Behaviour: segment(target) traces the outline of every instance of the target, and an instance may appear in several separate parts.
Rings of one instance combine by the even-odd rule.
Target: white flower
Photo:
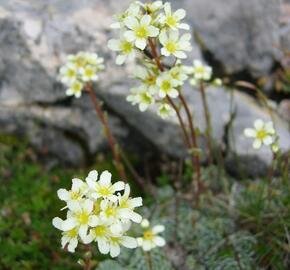
[[[148,227],[150,226],[150,224],[148,220],[144,220],[141,224],[144,230],[143,235],[143,237],[137,238],[138,245],[143,248],[144,251],[149,251],[154,248],[159,247],[163,247],[166,243],[164,239],[161,236],[157,235],[165,230],[165,227],[162,225],[157,225],[152,228]]]
[[[181,20],[185,18],[186,14],[186,11],[183,9],[179,9],[173,13],[172,12],[171,8],[171,4],[167,2],[167,3],[164,4],[164,8],[165,14],[162,15],[160,19],[160,22],[164,24],[168,27],[174,30],[181,29],[189,30],[189,25],[184,23],[181,23]]]
[[[154,98],[146,88],[144,85],[139,86],[141,87],[131,89],[131,93],[127,98],[126,100],[134,105],[139,104],[139,110],[142,112],[146,111],[150,105],[154,104],[155,101]]]
[[[64,221],[58,217],[55,217],[52,222],[54,227],[64,232],[62,232],[61,244],[62,248],[64,248],[66,247],[68,251],[73,253],[74,252],[78,244],[78,228],[76,227],[72,229],[67,231],[63,231],[62,225]]]
[[[159,87],[159,95],[161,98],[165,98],[167,96],[174,98],[178,97],[179,93],[177,89],[175,88],[177,88],[179,84],[177,80],[173,79],[169,74],[164,72],[157,78],[157,84]]]
[[[170,116],[171,116],[175,115],[175,111],[173,109],[169,104],[165,103],[161,103],[158,108],[158,115],[163,119],[165,119],[169,117]]]
[[[59,189],[57,193],[59,198],[62,200],[67,202],[72,201],[74,200],[79,201],[84,197],[88,190],[88,187],[86,183],[79,179],[75,178],[73,179],[72,180],[72,185],[71,190],[61,189]]]
[[[126,183],[125,188],[123,195],[119,194],[118,193],[119,209],[124,209],[127,213],[127,217],[131,220],[136,223],[140,223],[142,220],[142,216],[134,211],[135,208],[138,207],[142,206],[142,199],[141,197],[131,198],[130,195],[130,187],[128,183],[127,185]]]
[[[254,123],[254,129],[250,128],[246,128],[244,131],[245,136],[247,137],[254,138],[253,147],[254,149],[258,149],[263,145],[269,146],[275,142],[275,135],[276,133],[274,129],[273,124],[272,122],[268,122],[266,123],[262,120],[261,119],[257,119]]]
[[[212,73],[212,68],[209,66],[203,65],[201,61],[199,60],[194,60],[193,63],[193,67],[192,71],[193,73],[194,79],[199,80],[204,80],[206,81],[211,79]]]
[[[186,34],[182,35],[179,39],[179,35],[178,31],[170,31],[168,36],[167,33],[163,31],[160,35],[159,38],[160,42],[163,46],[161,50],[161,54],[165,56],[168,56],[173,55],[178,58],[183,59],[187,58],[186,53],[185,55],[184,51],[190,51],[192,48],[190,42],[191,36],[190,34]]]
[[[213,85],[219,87],[217,86],[222,86],[223,83],[221,79],[219,78],[215,78],[217,79],[214,79],[212,83]]]
[[[115,192],[119,191],[124,189],[125,185],[125,183],[121,181],[119,181],[113,184],[111,182],[111,178],[112,174],[107,171],[102,172],[102,173],[98,182],[98,175],[97,171],[91,171],[86,179],[86,181],[91,190],[91,194],[90,194],[93,199],[104,198],[108,199],[112,201],[116,201],[117,199],[117,195],[116,197]]]
[[[87,65],[87,66],[80,68],[80,73],[82,77],[82,80],[85,82],[93,81],[97,81],[98,79],[98,75],[96,73],[96,68],[90,65]]]
[[[116,59],[116,64],[121,65],[128,59],[130,61],[132,61],[135,57],[136,52],[135,54],[134,44],[131,42],[130,42],[123,38],[119,39],[113,39],[109,40],[108,45],[109,48],[114,51],[119,52],[119,54]]]
[[[171,77],[177,81],[180,86],[184,84],[184,82],[188,79],[188,75],[190,72],[190,68],[181,64],[178,64],[169,70],[169,73]]]
[[[68,204],[68,210],[69,208],[67,219],[63,221],[62,226],[62,230],[65,231],[69,231],[73,229],[78,228],[78,233],[81,238],[85,238],[86,237],[89,226],[95,226],[97,218],[93,213],[92,214],[94,205],[92,201],[88,199],[81,201],[69,201]]]
[[[156,94],[158,91],[158,87],[156,84],[157,74],[153,71],[153,67],[149,66],[146,66],[146,68],[139,66],[138,66],[135,68],[134,75],[137,79],[141,80],[145,88],[147,88],[148,92],[151,94]]]
[[[104,69],[104,64],[103,66],[104,59],[100,57],[95,53],[84,52],[80,52],[75,55],[67,55],[67,62],[65,66],[60,69],[60,81],[70,87],[66,91],[66,95],[70,96],[74,96],[77,98],[81,97],[82,91],[88,82],[90,82],[98,80],[98,72]]]
[[[110,256],[114,258],[115,257],[117,257],[120,253],[120,246],[123,246],[127,248],[133,249],[137,247],[138,245],[137,241],[135,238],[124,235],[119,235],[121,236],[113,236],[109,238],[109,244]]]
[[[142,50],[144,50],[146,46],[148,37],[156,37],[159,33],[159,29],[151,25],[151,18],[149,15],[145,15],[139,20],[134,17],[127,17],[124,22],[125,24],[130,30],[125,32],[124,35],[126,39],[130,42],[134,42],[136,47]]]
[[[82,93],[82,88],[83,90],[84,85],[83,83],[77,80],[76,80],[71,84],[69,89],[67,89],[66,94],[68,96],[73,96],[73,94],[76,98],[80,98]]]
[[[78,73],[77,68],[74,64],[68,63],[68,64],[62,67],[61,66],[60,73],[60,78],[61,82],[67,85],[69,85],[77,79],[77,77]]]
[[[103,254],[108,254],[110,249],[109,242],[109,238],[112,234],[111,230],[110,229],[110,225],[107,221],[101,220],[103,219],[98,218],[95,227],[91,228],[89,234],[85,237],[84,242],[86,244],[88,244],[92,242],[92,241],[97,242],[99,251]]]
[[[157,1],[146,3],[144,4],[140,2],[138,0],[138,4],[139,2],[140,4],[148,14],[151,14],[157,12],[161,10],[163,6],[163,2],[161,1]]]
[[[124,246],[128,248],[135,248],[137,245],[137,240],[126,235],[131,226],[132,221],[137,223],[141,221],[142,217],[134,211],[136,207],[142,206],[142,200],[140,197],[136,198],[130,198],[130,187],[127,183],[125,187],[124,182],[111,183],[111,174],[107,171],[102,172],[98,181],[98,172],[94,170],[87,175],[86,182],[76,178],[72,180],[72,186],[71,190],[60,189],[58,192],[60,199],[65,201],[67,206],[62,209],[68,208],[66,219],[63,220],[57,217],[53,219],[53,225],[58,229],[62,231],[62,248],[67,248],[69,252],[74,252],[80,240],[83,244],[88,244],[94,241],[98,243],[99,251],[103,254],[109,254],[113,257],[119,256],[120,251],[120,247]],[[126,188],[123,194],[114,194]]]

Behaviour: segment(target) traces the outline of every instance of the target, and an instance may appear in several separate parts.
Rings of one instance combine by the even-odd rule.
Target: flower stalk
[[[213,157],[212,138],[212,131],[211,118],[207,100],[205,90],[205,86],[203,81],[201,79],[200,83],[200,87],[199,88],[202,100],[203,107],[204,111],[204,114],[206,122],[206,130],[208,157],[208,161],[209,165],[212,165],[213,163]]]
[[[127,179],[124,167],[121,161],[120,150],[119,146],[116,142],[114,137],[113,136],[109,126],[108,120],[106,116],[102,110],[100,102],[98,100],[94,91],[92,83],[88,83],[85,88],[85,89],[89,94],[95,109],[98,117],[100,120],[102,124],[104,129],[104,133],[107,139],[112,152],[115,166],[121,179],[125,181]]]

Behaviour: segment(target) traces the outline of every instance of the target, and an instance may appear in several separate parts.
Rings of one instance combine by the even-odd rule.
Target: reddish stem
[[[115,163],[116,168],[121,178],[121,180],[126,181],[127,179],[125,171],[123,166],[121,162],[119,147],[116,142],[111,132],[108,122],[107,118],[103,112],[101,106],[100,102],[98,101],[92,85],[93,84],[89,83],[86,86],[86,90],[89,94],[95,108],[97,114],[104,128],[104,132],[107,139],[112,152]]]

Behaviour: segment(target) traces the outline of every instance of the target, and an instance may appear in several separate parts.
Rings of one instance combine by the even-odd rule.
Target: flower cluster
[[[137,238],[138,244],[139,246],[143,248],[144,251],[149,251],[154,248],[158,247],[162,247],[166,244],[165,239],[158,235],[161,233],[166,229],[163,225],[156,225],[151,228],[150,225],[149,221],[147,219],[143,219],[141,223],[141,227],[143,228],[143,237],[141,237]]]
[[[189,30],[189,26],[183,22],[186,14],[185,10],[179,9],[176,11],[172,11],[170,3],[164,3],[161,1],[157,1],[144,4],[138,1],[134,1],[125,12],[117,17],[117,22],[113,24],[113,28],[118,28],[120,35],[120,39],[113,39],[108,42],[108,47],[112,50],[118,53],[116,64],[122,64],[126,61],[139,56],[140,65],[136,69],[134,76],[140,81],[140,85],[131,89],[131,93],[126,99],[134,105],[138,105],[141,111],[147,110],[151,105],[156,104],[158,108],[158,113],[163,119],[174,114],[172,107],[168,104],[168,99],[178,97],[180,88],[188,78],[189,70],[179,61],[187,57],[186,53],[192,49],[190,41],[191,37],[189,33],[180,34],[180,30]],[[166,56],[173,64],[169,67],[165,67],[162,62]],[[156,65],[156,60],[160,62],[160,66]]]
[[[133,210],[142,205],[142,197],[130,198],[130,186],[121,181],[112,184],[111,179],[111,173],[105,171],[99,176],[97,171],[91,171],[84,181],[77,179],[72,179],[72,186],[70,190],[62,189],[58,190],[58,197],[67,204],[63,209],[67,209],[66,219],[62,219],[58,217],[53,219],[53,225],[58,229],[62,231],[62,237],[61,241],[62,247],[71,252],[75,251],[79,241],[85,244],[96,242],[99,250],[103,254],[109,254],[113,257],[120,255],[120,246],[131,248],[137,248],[137,240],[127,234],[132,222],[139,223],[143,220],[141,216]],[[119,193],[123,190],[123,194]]]
[[[80,52],[75,55],[69,55],[67,58],[67,62],[60,70],[60,81],[65,84],[68,88],[65,93],[69,96],[74,96],[77,98],[81,97],[82,91],[86,84],[90,82],[97,81],[99,77],[98,77],[97,73],[104,69],[104,64],[103,66],[104,59],[100,57],[96,53]]]
[[[247,137],[252,138],[254,139],[253,146],[254,149],[260,149],[262,145],[269,146],[271,146],[273,150],[277,149],[277,146],[275,145],[276,139],[277,136],[272,122],[268,122],[266,123],[262,120],[261,119],[257,119],[254,123],[254,128],[246,128],[244,131],[244,135]]]

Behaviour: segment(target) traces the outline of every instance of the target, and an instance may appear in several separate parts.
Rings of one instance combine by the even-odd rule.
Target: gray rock
[[[261,76],[269,74],[277,56],[277,48],[280,44],[279,35],[280,0],[249,0],[245,1],[237,0],[183,0],[181,1],[172,1],[175,7],[183,7],[186,9],[188,18],[195,30],[199,33],[207,48],[212,54],[214,58],[222,64],[227,73],[231,74],[246,71],[255,77]]]
[[[186,154],[181,135],[176,119],[164,121],[157,116],[154,109],[144,113],[139,112],[137,108],[132,106],[124,100],[134,82],[128,78],[134,66],[117,67],[114,63],[114,56],[106,47],[107,41],[113,34],[109,29],[114,13],[125,9],[129,1],[100,0],[86,1],[59,1],[55,0],[45,1],[1,1],[0,18],[0,133],[24,135],[40,152],[53,155],[67,163],[78,165],[84,163],[99,150],[108,149],[100,124],[87,95],[78,100],[66,97],[63,86],[56,81],[58,68],[63,64],[65,55],[82,50],[96,51],[106,59],[106,70],[101,76],[101,80],[96,86],[97,95],[105,102],[104,106],[109,112],[110,124],[116,136],[127,149],[131,147],[144,155],[143,149],[168,154],[174,157],[180,157]],[[229,121],[230,93],[223,89],[208,88],[207,92],[210,109],[212,113],[213,135],[216,146],[227,150],[228,163],[233,162],[232,153],[243,158],[247,162],[254,159],[263,167],[269,165],[269,152],[253,152],[250,147],[251,142],[242,137],[241,133],[244,128],[250,126],[257,117],[267,119],[269,115],[243,94],[236,92],[234,98],[234,104],[237,108],[237,114],[233,132],[238,140],[234,143],[225,131]],[[212,48],[222,59],[224,55],[229,61],[224,64],[231,67],[233,72],[246,68],[252,71],[265,72],[272,64],[272,52],[269,47],[270,37],[262,33],[253,44],[246,48],[235,43],[235,51],[229,44],[239,39],[234,31],[225,27],[226,36],[233,34],[235,38],[227,40],[225,45],[213,30],[217,30],[210,20],[204,26],[209,39],[219,46]],[[184,93],[194,114],[195,124],[202,131],[206,130],[199,92],[186,85]],[[246,34],[249,29],[251,35],[261,27],[260,23],[255,21],[251,10],[248,15],[257,29],[253,29],[247,24],[242,28],[241,37],[246,40]],[[281,141],[285,150],[289,149],[289,135],[286,128],[281,123]],[[217,17],[220,27],[231,23],[219,11]],[[190,58],[201,58],[200,48],[195,43]],[[258,13],[271,7],[276,10],[272,0],[268,4],[264,3],[260,9],[256,6]],[[237,4],[229,3],[225,13],[236,12]],[[193,18],[193,8],[188,6],[189,1],[185,0],[181,2]],[[271,17],[264,16],[263,21],[271,31]],[[200,148],[205,149],[205,139],[202,135],[199,142]],[[201,9],[198,19],[203,19],[207,11]],[[216,4],[204,2],[210,11]],[[236,30],[238,22],[244,23],[241,17],[234,25]],[[221,51],[223,45],[230,52],[226,53]],[[202,3],[195,0],[197,10]],[[247,166],[247,169],[252,170],[260,167]],[[265,42],[262,47],[257,49],[259,43]],[[235,57],[238,46],[242,48]],[[250,7],[256,3],[251,0]],[[257,61],[262,64],[256,68]],[[230,17],[235,19],[236,13]],[[218,31],[222,37],[223,31]],[[235,65],[241,60],[241,65]],[[257,60],[260,56],[261,63]],[[222,4],[220,0],[216,2]]]

